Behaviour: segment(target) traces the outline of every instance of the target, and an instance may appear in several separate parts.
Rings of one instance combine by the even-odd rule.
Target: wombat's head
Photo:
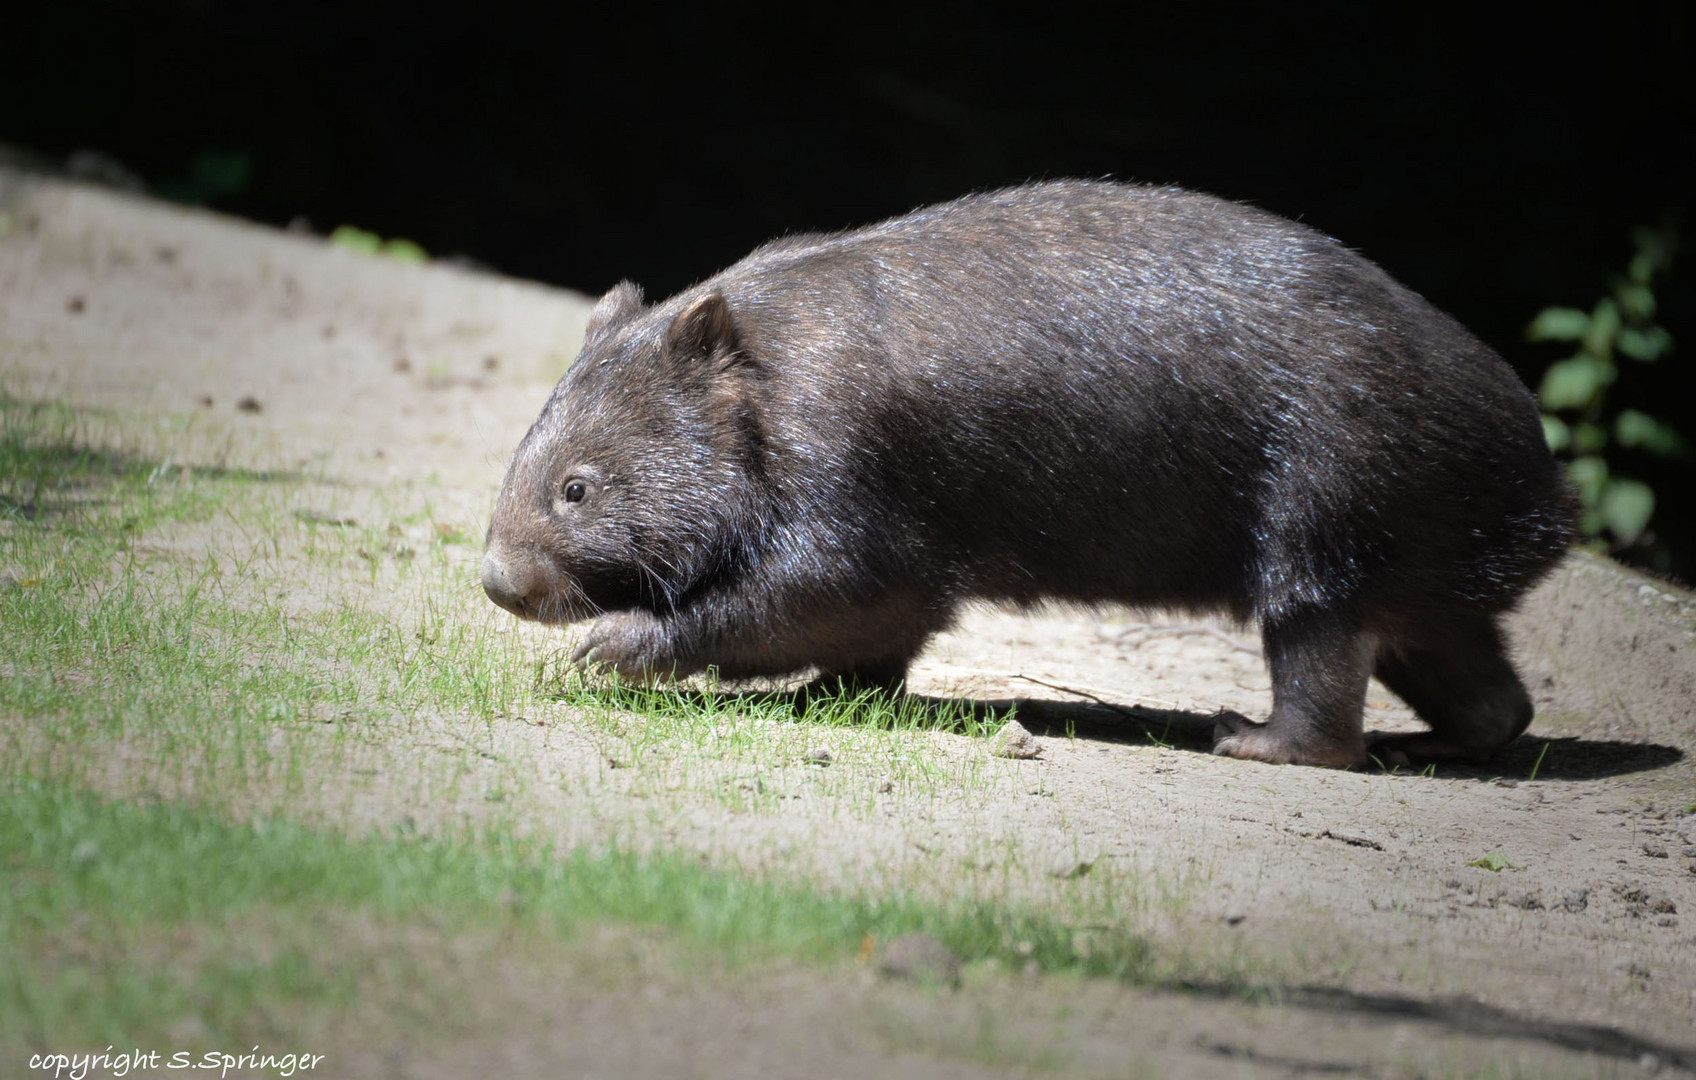
[[[654,308],[644,306],[639,288],[624,282],[603,297],[591,315],[582,350],[515,453],[491,518],[481,582],[492,601],[523,618],[566,623],[605,611],[641,607],[664,611],[710,581],[735,572],[748,530],[756,528],[760,434],[755,398],[761,369],[745,351],[729,308],[720,292],[689,293]]]

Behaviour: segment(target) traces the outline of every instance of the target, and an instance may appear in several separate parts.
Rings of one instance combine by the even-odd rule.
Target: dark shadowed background
[[[1676,223],[1687,205],[1692,104],[1688,18],[1681,3],[1618,4],[1507,15],[1353,7],[1079,4],[725,7],[716,5],[460,6],[449,19],[406,4],[293,5],[75,0],[8,17],[0,36],[0,141],[52,164],[272,223],[349,224],[512,273],[598,293],[625,276],[662,296],[731,262],[760,241],[783,232],[854,225],[968,191],[1041,177],[1100,176],[1179,184],[1254,203],[1336,235],[1454,314],[1502,352],[1530,383],[1571,348],[1526,342],[1523,327],[1551,303],[1589,309],[1629,262],[1633,227]],[[1657,318],[1683,347],[1654,365],[1624,364],[1616,393],[1694,433],[1689,276],[1681,263],[1656,284]],[[1689,467],[1611,451],[1609,462],[1657,487],[1656,559],[1692,577]]]

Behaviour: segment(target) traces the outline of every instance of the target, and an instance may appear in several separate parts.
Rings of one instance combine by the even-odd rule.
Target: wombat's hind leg
[[[1374,743],[1374,754],[1401,752],[1410,758],[1428,760],[1481,759],[1491,755],[1522,733],[1532,720],[1533,704],[1509,661],[1498,627],[1490,616],[1475,615],[1458,624],[1443,625],[1441,634],[1429,634],[1417,642],[1385,642],[1379,649],[1373,674],[1417,713],[1433,729],[1428,733],[1388,736]]]
[[[1362,713],[1372,654],[1372,642],[1341,617],[1321,612],[1263,628],[1263,637],[1273,684],[1273,708],[1267,724],[1257,724],[1233,712],[1222,712],[1215,718],[1214,753],[1278,764],[1301,764],[1348,768],[1364,765],[1366,757],[1362,726]]]

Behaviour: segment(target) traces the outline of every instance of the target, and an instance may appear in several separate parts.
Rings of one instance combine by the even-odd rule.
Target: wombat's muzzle
[[[539,606],[546,589],[546,578],[530,560],[508,558],[498,547],[490,547],[486,552],[481,574],[482,585],[489,598],[497,605],[523,618],[532,619],[537,617]]]

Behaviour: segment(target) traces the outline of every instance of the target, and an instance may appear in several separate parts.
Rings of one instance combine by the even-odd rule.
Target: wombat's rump
[[[1361,715],[1368,676],[1377,675],[1433,728],[1390,747],[1421,758],[1488,755],[1525,729],[1532,707],[1505,654],[1497,619],[1565,550],[1572,517],[1564,480],[1545,447],[1535,403],[1504,362],[1450,318],[1332,239],[1267,213],[1180,190],[1059,181],[969,197],[855,232],[779,240],[698,286],[650,307],[627,282],[595,307],[582,351],[516,453],[491,519],[482,582],[493,601],[524,617],[557,623],[599,616],[579,654],[635,679],[717,669],[726,679],[801,672],[896,687],[925,643],[968,601],[1118,603],[1226,612],[1260,622],[1275,694],[1266,725],[1231,718],[1220,726],[1218,752],[1270,761],[1350,765],[1366,760]]]

